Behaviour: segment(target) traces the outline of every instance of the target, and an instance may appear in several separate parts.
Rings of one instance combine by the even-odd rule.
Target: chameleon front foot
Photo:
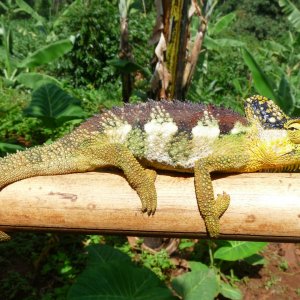
[[[210,237],[214,237],[214,238],[219,236],[220,228],[220,224],[219,220],[220,218],[228,208],[230,201],[230,196],[224,192],[222,193],[224,194],[218,194],[214,204],[213,203],[211,209],[207,212],[201,212],[201,208],[199,207],[205,223],[208,232],[210,236]]]

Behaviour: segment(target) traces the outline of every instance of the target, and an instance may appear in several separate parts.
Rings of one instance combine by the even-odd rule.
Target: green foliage
[[[168,299],[175,299],[170,290],[149,270],[135,266],[126,255],[119,251],[108,246],[89,246],[89,262],[86,268],[71,288],[67,299],[115,299]]]
[[[277,1],[271,0],[258,0],[254,1],[248,0],[244,1],[229,0],[225,1],[220,1],[220,5],[216,8],[217,12],[221,12],[224,14],[235,11],[237,15],[237,19],[233,26],[229,29],[231,30],[230,35],[240,36],[239,40],[251,39],[252,41],[259,40],[282,38],[289,27],[288,22],[284,20],[282,12]]]
[[[177,293],[185,300],[197,300],[195,299],[212,300],[217,296],[218,292],[218,284],[217,275],[214,270],[207,267],[204,269],[195,271],[187,273],[183,275],[179,276],[172,281],[172,286]]]
[[[268,243],[262,242],[249,242],[231,241],[227,241],[226,244],[217,249],[214,253],[214,258],[216,259],[220,259],[228,261],[235,261],[246,258],[257,253],[257,252],[262,250],[267,244]]]
[[[288,14],[288,19],[297,31],[300,32],[300,12],[299,10],[291,1],[287,0],[279,0],[279,5],[284,8],[283,9],[284,13]]]
[[[8,143],[0,142],[0,154],[1,152],[4,153],[12,153],[17,151],[18,150],[22,150],[25,148],[19,145],[13,144]]]
[[[1,26],[0,35],[2,39],[2,47],[0,44],[0,65],[3,66],[2,77],[2,81],[9,86],[13,86],[18,79],[21,78],[22,83],[27,85],[27,87],[37,87],[36,83],[33,80],[37,78],[37,73],[34,78],[33,76],[25,76],[24,73],[28,72],[28,68],[32,69],[42,65],[44,65],[54,61],[72,49],[72,42],[68,39],[52,42],[45,46],[37,50],[32,54],[27,55],[24,59],[20,59],[17,55],[14,54],[13,32],[12,17],[20,11],[23,11],[29,14],[38,21],[38,24],[47,26],[46,20],[35,12],[27,3],[22,0],[19,0],[15,2],[18,7],[15,8],[12,3],[8,1],[9,6],[5,8],[6,12],[10,10],[10,14],[1,14]],[[56,80],[50,76],[45,76],[41,75],[39,81],[48,82],[54,82]]]
[[[20,68],[33,68],[41,65],[46,64],[55,60],[71,50],[73,46],[71,40],[69,39],[65,39],[50,44],[36,51],[23,60],[19,65]]]
[[[233,93],[240,93],[242,98],[249,93],[249,88],[244,85],[245,79],[244,80],[245,68],[239,63],[240,55],[239,48],[245,46],[245,43],[226,34],[228,30],[236,21],[236,13],[230,13],[224,16],[219,16],[216,20],[209,23],[208,32],[205,36],[203,45],[205,47],[200,56],[198,62],[191,86],[188,92],[188,99],[205,103],[213,103],[219,105],[228,106],[236,110],[241,110],[241,103],[232,97]],[[197,28],[198,24],[197,22],[192,26]]]
[[[15,1],[18,6],[20,11],[23,11],[27,13],[40,24],[42,25],[42,24],[46,23],[46,20],[41,16],[29,5],[24,1],[22,0],[15,0]]]
[[[47,84],[40,87],[32,93],[32,100],[29,105],[24,111],[25,115],[38,118],[42,121],[45,126],[50,127],[54,127],[62,125],[64,122],[72,120],[82,120],[86,115],[80,106],[80,101],[73,97],[68,94],[58,86],[51,84]]]
[[[54,299],[61,300],[66,299],[67,292],[73,282],[75,276],[83,269],[86,258],[82,243],[83,236],[62,234],[58,235],[46,234],[12,233],[13,239],[6,243],[0,243],[0,249],[1,253],[0,260],[1,267],[0,278],[0,283],[1,299],[13,300],[14,299],[30,300],[37,299]]]
[[[16,78],[17,81],[22,84],[26,87],[31,89],[34,90],[41,86],[42,85],[49,83],[51,83],[59,86],[61,84],[58,80],[53,77],[47,75],[34,72],[21,72]]]
[[[254,84],[258,93],[265,96],[275,100],[277,98],[274,91],[274,85],[260,67],[259,65],[251,54],[247,49],[243,49],[243,57],[245,62],[251,71],[253,76]]]
[[[111,108],[114,106],[118,106],[122,105],[121,96],[121,88],[120,84],[111,83],[107,83],[99,89],[95,89],[94,87],[90,85],[86,88],[78,88],[74,89],[70,86],[67,91],[73,96],[78,99],[81,99],[82,106],[87,113],[92,114],[98,113],[105,108]]]
[[[165,280],[167,277],[164,272],[174,267],[170,260],[169,256],[165,249],[163,249],[158,252],[154,254],[148,253],[147,251],[143,251],[140,258],[143,266],[144,266],[154,272],[161,280]]]
[[[117,5],[117,1],[103,1],[99,6],[99,1],[95,0],[89,1],[77,0],[63,12],[55,26],[55,32],[60,35],[66,36],[73,35],[75,36],[74,46],[72,51],[61,61],[59,72],[69,76],[74,86],[83,86],[91,83],[94,87],[98,87],[103,84],[114,80],[114,68],[108,62],[117,56],[119,45],[119,18]]]
[[[242,299],[243,296],[240,290],[235,286],[235,282],[238,280],[234,275],[233,268],[234,266],[232,262],[237,262],[242,260],[251,265],[263,264],[262,257],[256,253],[262,250],[268,243],[254,242],[220,241],[213,242],[211,241],[201,241],[199,244],[200,250],[196,247],[197,245],[194,246],[194,253],[199,252],[200,256],[197,258],[201,261],[189,261],[189,264],[191,271],[175,278],[172,282],[172,286],[183,299],[215,299],[216,296],[220,294],[229,299]],[[230,271],[230,275],[226,274]]]

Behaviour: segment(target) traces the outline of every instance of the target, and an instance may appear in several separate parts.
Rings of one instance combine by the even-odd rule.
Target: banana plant
[[[1,15],[0,24],[0,39],[2,39],[2,46],[0,46],[0,65],[2,65],[2,72],[1,77],[4,84],[11,86],[15,85],[16,83],[20,83],[29,88],[34,89],[46,83],[51,83],[60,84],[58,80],[50,76],[36,72],[36,67],[52,62],[65,54],[73,48],[72,37],[54,42],[51,43],[37,50],[33,53],[28,55],[25,59],[20,60],[15,57],[13,53],[13,32],[10,23],[12,16],[20,11],[28,13],[36,20],[39,25],[46,25],[46,20],[31,8],[27,3],[22,0],[16,0],[15,4],[8,0],[6,4],[0,3],[2,8],[6,13]]]

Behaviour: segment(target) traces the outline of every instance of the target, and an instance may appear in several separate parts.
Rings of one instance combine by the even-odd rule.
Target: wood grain
[[[74,231],[79,232],[137,235],[195,237],[206,236],[205,226],[199,214],[195,196],[192,176],[180,176],[169,174],[158,175],[156,183],[158,195],[158,207],[154,216],[148,216],[140,212],[140,202],[138,197],[121,174],[106,172],[92,172],[88,173],[38,177],[26,179],[7,186],[0,193],[0,230]],[[221,219],[221,239],[259,240],[300,241],[300,174],[280,173],[254,173],[223,176],[214,179],[213,183],[216,194],[225,191],[231,195],[231,204],[229,208]]]

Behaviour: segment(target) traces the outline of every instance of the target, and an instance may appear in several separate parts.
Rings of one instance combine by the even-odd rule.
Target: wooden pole
[[[195,196],[192,176],[166,174],[158,175],[156,183],[158,195],[158,207],[154,216],[148,216],[140,212],[140,202],[136,193],[128,184],[121,173],[111,173],[106,171],[54,176],[34,177],[17,182],[6,187],[0,193],[0,230],[68,231],[107,234],[124,234],[128,235],[155,236],[207,237],[203,221],[199,214]],[[249,174],[229,175],[215,178],[213,182],[216,194],[225,191],[231,195],[231,204],[229,208],[221,219],[221,239],[258,240],[300,242],[300,174],[280,173],[257,173]]]

